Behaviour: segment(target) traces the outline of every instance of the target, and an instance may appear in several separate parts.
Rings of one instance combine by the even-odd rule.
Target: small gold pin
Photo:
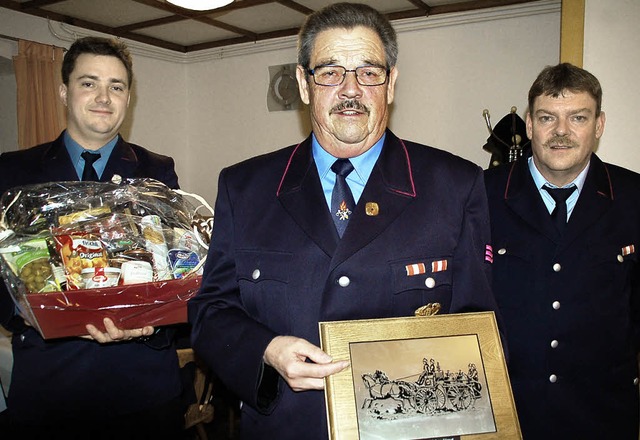
[[[368,216],[377,216],[379,213],[379,207],[377,203],[375,202],[367,202],[365,207],[365,211]]]
[[[414,311],[415,316],[431,316],[435,315],[439,312],[441,308],[441,304],[439,303],[429,303],[419,308]]]

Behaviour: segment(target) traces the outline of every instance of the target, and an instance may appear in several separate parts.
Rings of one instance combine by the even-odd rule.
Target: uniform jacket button
[[[561,305],[559,301],[554,301],[552,304],[553,309],[557,310],[560,309]]]
[[[338,280],[338,284],[342,287],[346,287],[350,285],[350,281],[349,277],[345,276],[341,276]]]
[[[259,269],[255,269],[252,273],[252,278],[253,280],[257,280],[261,275],[261,273]]]
[[[549,377],[549,382],[552,383],[556,383],[557,381],[557,376],[555,374],[551,374]]]
[[[425,285],[426,287],[431,289],[431,288],[435,287],[436,283],[434,279],[432,277],[428,277],[425,281]]]
[[[562,266],[558,263],[555,263],[553,266],[553,271],[556,272],[560,272],[562,270]]]

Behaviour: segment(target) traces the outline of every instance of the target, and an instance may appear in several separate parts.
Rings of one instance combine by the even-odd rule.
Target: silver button
[[[20,338],[21,342],[24,342],[25,338],[26,338],[24,334],[20,335]]]
[[[427,288],[431,288],[435,287],[436,283],[434,279],[432,277],[428,277],[425,281],[425,285]]]
[[[617,260],[621,263],[625,262],[624,261],[624,257],[623,256],[619,254],[618,256],[617,254]]]
[[[556,383],[557,381],[557,376],[555,374],[551,374],[549,377],[549,382],[552,383]]]
[[[505,248],[501,248],[498,250],[498,254],[501,255],[505,255],[507,251]]]
[[[559,344],[557,340],[552,340],[550,346],[555,349],[556,348],[557,348]]]
[[[557,310],[560,309],[561,305],[559,301],[554,301],[552,304],[553,309]]]
[[[261,273],[259,269],[255,269],[252,273],[252,278],[253,280],[257,280],[261,275]]]
[[[639,381],[640,380],[636,377],[635,379],[634,377],[633,383],[634,385],[638,385]]]
[[[349,286],[350,282],[350,281],[349,277],[345,276],[341,276],[338,280],[338,284],[342,287],[345,287]]]
[[[560,272],[562,268],[562,267],[559,263],[555,263],[553,266],[553,270],[556,272]]]

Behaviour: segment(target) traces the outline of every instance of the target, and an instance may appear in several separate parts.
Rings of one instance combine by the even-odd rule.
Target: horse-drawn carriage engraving
[[[371,374],[367,373],[362,375],[362,379],[370,397],[365,398],[362,408],[370,408],[374,402],[380,400],[393,399],[399,403],[399,412],[406,413],[414,411],[424,414],[431,415],[441,411],[461,411],[472,407],[481,396],[482,385],[479,381],[477,368],[474,363],[469,363],[467,373],[460,370],[454,373],[441,370],[440,365],[432,359],[423,358],[424,369],[415,382],[403,380],[390,380],[385,372],[378,370]]]

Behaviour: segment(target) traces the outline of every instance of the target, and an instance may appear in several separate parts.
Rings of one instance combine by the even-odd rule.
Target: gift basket
[[[198,291],[212,227],[212,209],[198,196],[171,189],[154,179],[121,179],[117,177],[111,182],[56,182],[18,187],[7,190],[0,200],[0,270],[20,314],[47,339],[87,334],[85,324],[92,324],[104,331],[103,318],[110,317],[119,328],[127,329],[187,322],[186,303]],[[190,201],[194,198],[198,201],[197,205]],[[208,212],[201,213],[203,206]]]

